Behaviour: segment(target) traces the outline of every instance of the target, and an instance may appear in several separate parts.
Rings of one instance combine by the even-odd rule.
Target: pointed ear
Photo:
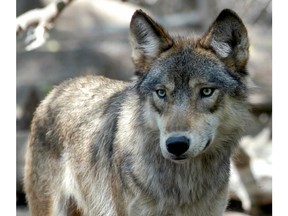
[[[156,23],[154,20],[141,10],[137,10],[134,14],[131,20],[130,27],[130,41],[132,48],[132,59],[136,67],[136,69],[140,74],[145,72],[157,57],[163,52],[167,50],[172,47],[173,41],[169,34],[165,31],[163,27]]]
[[[208,31],[203,37],[200,41],[201,45],[205,47],[213,50],[220,59],[233,71],[235,71],[243,75],[247,74],[246,70],[246,66],[249,56],[249,43],[247,31],[242,21],[237,14],[233,11],[228,9],[224,9],[218,16],[210,27]]]

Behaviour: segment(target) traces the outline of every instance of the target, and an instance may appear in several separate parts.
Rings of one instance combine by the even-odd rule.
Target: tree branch
[[[16,21],[16,32],[17,36],[23,32],[27,32],[27,36],[25,41],[26,45],[26,50],[32,50],[37,48],[44,44],[48,36],[47,30],[52,28],[54,22],[65,8],[74,0],[58,0],[55,2],[53,2],[41,9],[37,9],[31,10],[19,16]]]

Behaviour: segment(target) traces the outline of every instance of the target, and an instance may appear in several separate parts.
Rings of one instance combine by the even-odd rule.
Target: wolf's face
[[[140,10],[134,14],[131,23],[131,41],[133,50],[132,57],[139,75],[139,93],[145,98],[147,113],[151,126],[160,131],[160,148],[164,157],[178,162],[198,155],[207,150],[216,142],[219,130],[223,130],[223,124],[231,125],[231,120],[235,121],[235,111],[232,107],[234,102],[245,99],[246,89],[245,78],[247,74],[245,69],[248,58],[248,42],[246,29],[237,15],[227,9],[220,14],[206,34],[201,39],[173,38],[160,26]]]

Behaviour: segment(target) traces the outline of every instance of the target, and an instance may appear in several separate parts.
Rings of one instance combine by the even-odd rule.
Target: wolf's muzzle
[[[179,156],[186,152],[189,148],[190,141],[187,137],[183,136],[176,136],[172,137],[169,137],[166,141],[166,145],[168,152],[178,157]]]

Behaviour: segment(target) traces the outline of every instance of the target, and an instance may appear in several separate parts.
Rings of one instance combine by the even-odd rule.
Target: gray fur
[[[131,22],[131,35],[134,45],[138,44],[142,49],[151,48],[145,41],[153,36],[155,40],[153,59],[135,47],[133,60],[137,69],[141,72],[135,81],[129,83],[96,76],[79,77],[64,82],[52,90],[42,102],[35,113],[31,128],[31,137],[26,159],[25,176],[25,189],[32,216],[40,215],[131,216],[191,216],[222,216],[227,204],[230,169],[230,157],[244,129],[246,120],[249,116],[245,99],[247,95],[246,74],[242,73],[246,65],[238,64],[234,67],[230,61],[223,60],[208,43],[211,34],[204,35],[201,39],[181,38],[173,38],[142,11],[136,11]],[[186,136],[190,143],[187,152],[183,153],[181,160],[167,151],[165,142],[170,136]],[[200,94],[203,88],[213,88],[213,94],[207,98]],[[166,96],[160,99],[156,94],[158,89],[165,90]],[[172,44],[169,48],[162,50],[168,39]],[[226,10],[226,17],[235,16],[234,13]],[[222,13],[221,22],[230,22],[224,19]],[[145,31],[149,34],[138,33]]]

